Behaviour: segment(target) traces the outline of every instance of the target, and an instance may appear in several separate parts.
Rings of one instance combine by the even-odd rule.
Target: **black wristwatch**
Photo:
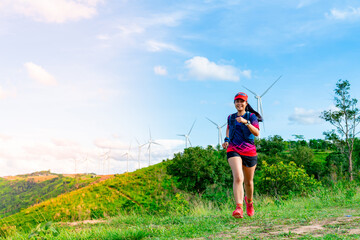
[[[245,122],[245,126],[248,126],[250,123],[251,125],[251,123],[248,119],[246,124]]]

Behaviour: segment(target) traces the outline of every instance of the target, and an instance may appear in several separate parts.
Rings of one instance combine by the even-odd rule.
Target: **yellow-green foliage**
[[[260,193],[270,194],[276,196],[288,197],[292,193],[305,193],[311,191],[320,186],[320,183],[316,181],[313,177],[308,176],[303,168],[298,167],[294,162],[290,162],[287,164],[281,161],[275,164],[270,165],[263,161],[262,166],[262,170],[259,179],[259,183],[257,187]]]
[[[37,173],[27,175],[12,177],[13,180],[9,180],[0,178],[0,218],[2,218],[16,213],[23,209],[46,200],[57,196],[63,193],[72,191],[79,188],[86,186],[95,181],[98,178],[92,178],[87,175],[78,175],[75,177],[68,177],[58,174],[52,174],[50,178],[43,177],[49,180],[37,181],[30,177]],[[40,179],[41,175],[37,178]]]
[[[49,221],[53,221],[57,222],[85,220],[117,215],[126,212],[130,211],[141,213],[167,212],[171,208],[181,211],[187,211],[188,205],[184,198],[183,194],[178,191],[170,176],[166,175],[166,169],[167,161],[144,169],[138,170],[132,173],[126,173],[109,179],[57,197],[46,201],[26,209],[18,213],[2,219],[1,224],[4,229],[13,229],[14,227],[27,231],[32,228],[40,222]]]

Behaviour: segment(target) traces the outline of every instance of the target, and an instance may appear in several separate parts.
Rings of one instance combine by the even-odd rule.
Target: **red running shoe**
[[[237,207],[236,209],[232,214],[233,217],[238,218],[243,218],[243,211],[241,207]]]
[[[255,212],[254,209],[253,202],[249,203],[247,202],[247,198],[245,195],[246,210],[246,211],[248,215],[249,216],[253,216]]]

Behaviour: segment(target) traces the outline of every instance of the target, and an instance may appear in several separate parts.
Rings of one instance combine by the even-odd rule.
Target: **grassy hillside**
[[[91,178],[90,175],[78,175],[75,177],[66,177],[60,174],[52,174],[49,172],[39,172],[31,174],[15,176],[13,177],[0,178],[0,219],[18,212],[23,209],[35,204],[57,196],[63,193],[69,192],[87,185],[97,180],[100,177]]]
[[[17,233],[7,240],[27,239],[32,235],[44,239],[67,239],[72,240],[79,239],[83,240],[98,239],[110,240],[115,239],[218,239],[360,239],[360,186],[346,186],[339,184],[329,189],[322,189],[313,193],[307,197],[297,197],[286,200],[281,200],[264,196],[258,196],[255,200],[255,216],[251,217],[245,215],[243,219],[235,219],[230,215],[234,208],[232,201],[226,204],[216,206],[210,202],[199,201],[192,204],[187,214],[175,211],[165,215],[150,215],[145,212],[126,215],[120,215],[102,220],[84,221],[69,223],[58,223],[46,225],[40,225],[38,229],[33,229],[32,233]]]
[[[168,163],[164,162],[150,167],[138,170],[132,173],[117,175],[113,178],[88,186],[43,202],[5,218],[1,221],[3,233],[14,229],[27,231],[32,228],[40,222],[52,221],[59,222],[76,221],[88,219],[95,219],[110,216],[114,216],[128,211],[142,213],[154,213],[152,212],[164,213],[176,206],[179,211],[186,211],[188,204],[184,199],[182,194],[176,189],[173,181],[170,176],[166,175],[165,165]]]

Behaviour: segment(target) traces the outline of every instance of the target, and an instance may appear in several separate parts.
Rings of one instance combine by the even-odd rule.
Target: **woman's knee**
[[[234,182],[234,183],[241,184],[244,182],[244,177],[240,175],[234,176],[234,180],[233,178]]]
[[[254,185],[253,182],[253,180],[245,180],[244,183],[246,186],[250,187]]]

